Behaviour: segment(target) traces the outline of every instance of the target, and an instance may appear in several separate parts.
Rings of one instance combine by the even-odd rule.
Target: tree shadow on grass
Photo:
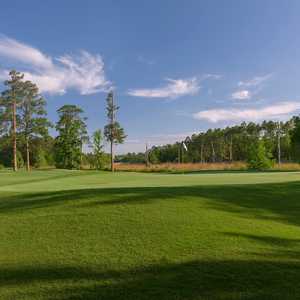
[[[18,269],[8,268],[2,268],[0,274],[0,295],[2,289],[11,289],[17,288],[22,294],[23,298],[30,296],[30,299],[49,299],[72,300],[76,299],[93,300],[100,299],[115,300],[119,299],[156,300],[173,300],[183,299],[187,300],[210,299],[298,299],[300,294],[300,264],[296,262],[291,263],[266,260],[254,261],[236,261],[232,260],[226,261],[194,261],[179,263],[162,263],[155,265],[121,271],[106,270],[100,267],[48,266],[23,267]]]
[[[285,247],[296,246],[300,246],[300,238],[296,238],[290,239],[278,237],[270,236],[249,234],[239,233],[225,232],[224,235],[231,237],[235,237],[247,239],[256,242],[270,246],[275,247]]]
[[[35,178],[30,176],[18,177],[14,177],[9,183],[3,182],[5,183],[0,183],[0,187],[13,186],[18,185],[22,185],[34,183],[40,183],[46,181],[47,181],[51,182],[52,180],[65,179],[65,178],[83,176],[93,175],[93,173],[82,173],[78,172],[78,173],[75,172],[73,173],[69,171],[68,172],[64,172],[62,171],[59,175],[55,174],[55,171],[53,174],[41,177],[37,177]],[[44,175],[43,173],[39,171],[35,171],[35,174],[42,173],[42,175]],[[11,172],[10,175],[12,174]]]
[[[287,183],[253,184],[243,185],[221,185],[199,186],[169,187],[135,187],[113,188],[84,189],[49,192],[6,195],[0,196],[0,214],[17,213],[25,213],[29,210],[42,209],[49,207],[64,206],[69,206],[75,209],[100,206],[139,205],[152,204],[161,201],[170,201],[170,205],[175,201],[204,201],[207,208],[238,214],[244,217],[269,219],[289,223],[300,226],[300,182],[289,182]]]

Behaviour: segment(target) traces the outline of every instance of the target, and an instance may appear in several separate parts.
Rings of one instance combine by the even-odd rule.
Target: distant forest
[[[129,153],[125,155],[121,155],[117,157],[118,161],[129,163],[144,163],[148,156],[149,163],[181,162],[190,163],[194,162],[211,163],[218,162],[249,161],[252,151],[263,145],[265,154],[271,159],[278,162],[300,162],[300,118],[296,116],[285,122],[265,121],[259,124],[251,122],[247,123],[244,122],[239,125],[224,128],[210,129],[205,132],[198,133],[186,138],[184,141],[152,148],[146,156],[144,153]]]
[[[83,167],[94,169],[109,169],[114,170],[114,162],[156,164],[169,162],[188,163],[208,163],[242,161],[249,162],[256,168],[266,168],[273,162],[300,162],[300,117],[296,116],[287,121],[265,121],[259,124],[251,122],[224,128],[211,129],[188,137],[183,141],[162,146],[154,146],[145,153],[130,153],[114,157],[114,146],[123,143],[126,138],[124,130],[116,119],[116,113],[119,108],[114,102],[114,95],[112,91],[108,92],[106,109],[108,122],[104,129],[98,129],[89,137],[83,110],[79,107],[74,105],[64,105],[57,110],[58,120],[56,124],[52,124],[47,118],[46,99],[39,93],[39,89],[34,83],[24,80],[24,75],[16,71],[11,71],[7,79],[4,83],[5,87],[0,96],[0,167],[11,167],[16,170],[25,166],[29,171],[31,167],[53,167],[71,169],[79,169]],[[104,142],[110,143],[110,153],[104,153]],[[54,128],[58,134],[54,137],[49,134],[49,128]],[[84,149],[90,149],[87,154]]]

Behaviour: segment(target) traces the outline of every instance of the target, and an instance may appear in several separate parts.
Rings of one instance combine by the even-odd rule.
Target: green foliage
[[[45,105],[46,107],[46,101],[39,93],[38,87],[33,83],[29,81],[25,81],[23,84],[23,97],[22,101],[20,105],[20,130],[24,135],[26,139],[30,139],[33,135],[44,136],[48,136],[48,129],[52,124],[45,118],[46,114]]]
[[[100,170],[104,168],[105,167],[104,154],[105,154],[103,148],[104,148],[103,141],[104,140],[103,138],[102,131],[100,130],[96,130],[93,134],[93,143],[92,141],[93,154],[91,157],[92,159],[91,164],[95,169]]]
[[[115,120],[116,116],[116,112],[118,111],[119,107],[114,104],[113,99],[114,97],[113,92],[109,92],[108,96],[107,97],[107,108],[106,106],[107,111],[107,115],[109,122],[110,123],[106,125],[104,129],[104,135],[107,141],[112,143],[115,144],[122,144],[124,141],[126,137],[124,130],[119,123]]]
[[[153,164],[156,164],[160,162],[159,156],[159,152],[157,148],[155,147],[150,151],[149,156],[149,162]]]
[[[188,151],[181,151],[181,142],[174,143],[152,148],[149,156],[150,162],[155,163],[178,162],[179,153],[182,160],[187,163],[206,162],[220,162],[243,161],[248,161],[249,157],[250,148],[252,144],[256,144],[261,138],[264,142],[265,148],[272,156],[278,158],[278,136],[280,133],[281,160],[286,162],[292,160],[292,152],[291,134],[293,131],[293,126],[294,120],[284,122],[280,122],[266,121],[261,124],[256,124],[252,122],[248,123],[243,122],[239,125],[223,128],[210,129],[204,132],[187,137],[185,140],[188,145]],[[299,147],[296,142],[293,143],[294,153],[299,152],[298,156],[300,161],[300,138],[295,136],[294,140],[299,142]],[[139,160],[139,154],[130,153],[126,155],[132,161]],[[296,158],[296,153],[293,157]]]
[[[16,111],[17,125],[20,120],[19,109],[22,103],[24,94],[23,79],[24,75],[19,72],[12,70],[9,74],[10,78],[3,83],[8,88],[1,92],[0,101],[0,134],[11,134],[13,114],[13,104],[15,101],[17,110]]]
[[[291,131],[291,136],[292,154],[294,160],[300,162],[300,117],[294,117],[293,120],[293,128]]]
[[[0,164],[4,165],[6,167],[11,167],[12,165],[12,149],[11,140],[10,136],[6,135],[2,135],[4,136],[0,137]]]
[[[121,155],[117,155],[116,157],[116,161],[118,162],[127,163],[131,163],[144,164],[145,162],[145,154],[143,153],[126,153],[128,154]]]
[[[23,168],[25,164],[24,165],[24,160],[21,152],[19,151],[17,151],[17,162],[18,168]]]
[[[56,125],[56,129],[59,135],[55,138],[55,159],[56,167],[60,168],[73,169],[79,169],[81,164],[82,152],[83,145],[88,142],[87,130],[86,128],[85,119],[81,117],[83,110],[75,105],[64,105],[57,111],[59,115],[59,120]]]
[[[38,149],[37,153],[35,155],[35,167],[38,168],[43,168],[49,166],[47,159],[47,155],[45,151],[42,149]]]
[[[260,170],[266,170],[271,168],[273,164],[272,157],[272,153],[268,152],[263,141],[260,140],[255,143],[253,143],[250,147],[248,157],[248,165],[249,169]]]
[[[52,126],[45,116],[46,116],[46,109],[45,111],[46,101],[39,93],[38,87],[33,83],[29,81],[25,81],[23,84],[23,98],[20,107],[20,122],[19,129],[24,138],[26,146],[26,160],[27,168],[29,171],[31,163],[30,158],[30,154],[31,142],[34,137],[39,136],[48,136],[48,127]]]

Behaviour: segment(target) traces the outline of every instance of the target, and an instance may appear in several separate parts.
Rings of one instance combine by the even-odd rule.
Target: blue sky
[[[90,133],[105,125],[105,99],[107,90],[114,86],[116,93],[116,99],[121,108],[118,117],[128,135],[127,142],[118,148],[119,152],[144,150],[146,141],[151,145],[162,144],[182,139],[187,135],[205,130],[210,127],[220,127],[245,121],[259,121],[263,119],[285,119],[300,112],[300,2],[296,0],[252,0],[202,1],[198,0],[108,1],[73,1],[69,0],[59,1],[11,1],[1,2],[0,19],[0,81],[5,78],[9,69],[16,68],[24,73],[27,78],[36,82],[48,101],[49,119],[57,121],[56,110],[63,104],[78,104],[84,109]]]

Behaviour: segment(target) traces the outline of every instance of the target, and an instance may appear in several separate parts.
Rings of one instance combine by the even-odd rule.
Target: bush
[[[249,169],[260,170],[266,170],[272,168],[273,165],[272,154],[268,152],[263,141],[258,141],[250,146],[250,148],[248,156],[248,167]]]
[[[36,158],[35,167],[40,168],[47,167],[48,165],[47,159],[46,158],[46,154],[44,150],[40,149],[39,149],[36,155],[37,155]]]
[[[23,157],[20,151],[17,151],[17,164],[18,168],[23,168],[25,164],[24,161]]]

